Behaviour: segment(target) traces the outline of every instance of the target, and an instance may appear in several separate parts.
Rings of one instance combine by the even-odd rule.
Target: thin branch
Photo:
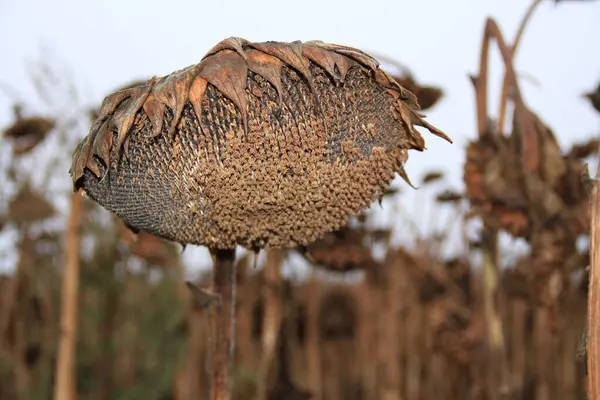
[[[480,137],[486,133],[488,117],[487,108],[487,79],[488,61],[489,43],[492,38],[495,39],[502,57],[507,75],[512,86],[515,106],[515,120],[523,139],[523,162],[526,168],[530,171],[536,170],[539,164],[539,155],[537,150],[538,146],[531,114],[524,104],[514,69],[512,63],[512,54],[505,42],[497,23],[492,19],[487,19],[481,51],[480,64],[480,72],[475,81],[477,108],[477,114],[478,132]]]
[[[491,37],[488,27],[491,20],[487,20],[481,47],[479,65],[479,75],[473,78],[475,88],[476,96],[477,129],[479,137],[482,137],[486,132],[488,128],[487,86],[488,68],[488,62],[489,44]]]
[[[534,0],[527,10],[521,22],[516,36],[511,49],[511,62],[513,61],[520,43],[522,39],[525,29],[537,7],[541,4],[542,0]],[[500,100],[500,108],[498,116],[498,131],[503,134],[509,87],[508,73],[505,72],[502,84],[502,90]]]
[[[500,294],[498,284],[499,278],[498,255],[498,230],[484,223],[484,268],[486,277],[483,289],[485,302],[484,309],[488,342],[492,368],[488,374],[490,395],[493,400],[502,394],[508,391],[506,349],[502,329],[502,322],[498,308]],[[523,145],[524,154],[532,154],[525,158],[526,167],[531,168],[537,167],[537,146],[534,141],[532,148],[531,138],[536,139],[531,124],[530,114],[523,102],[512,63],[512,54],[506,45],[498,26],[493,19],[487,19],[481,49],[479,75],[474,79],[476,95],[478,133],[481,138],[488,132],[488,119],[487,92],[489,43],[491,39],[495,39],[504,62],[506,74],[514,88],[515,118],[524,139]]]
[[[261,339],[262,349],[262,355],[260,367],[260,380],[258,386],[258,400],[267,400],[271,373],[275,361],[278,339],[283,314],[281,265],[285,253],[280,249],[268,249],[267,254],[265,268],[263,269],[265,282],[263,290],[264,310],[262,325],[263,326]],[[279,340],[286,340],[282,338]]]
[[[83,197],[78,193],[73,193],[71,197],[71,205],[65,240],[65,267],[63,271],[62,292],[62,302],[60,326],[60,334],[56,367],[56,380],[54,390],[54,400],[71,400],[76,398],[75,366],[77,335],[78,311],[79,284],[80,234],[80,226],[83,209]]]

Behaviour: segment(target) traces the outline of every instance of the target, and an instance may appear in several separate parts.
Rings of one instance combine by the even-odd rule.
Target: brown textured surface
[[[83,188],[90,197],[119,216],[131,227],[182,243],[194,243],[216,248],[229,248],[240,245],[248,248],[305,245],[327,232],[344,225],[348,219],[383,194],[397,172],[406,177],[403,167],[410,149],[424,150],[424,141],[412,124],[425,126],[436,135],[447,138],[444,134],[426,123],[418,113],[416,99],[379,68],[376,61],[359,50],[320,42],[295,43],[250,43],[240,38],[229,38],[215,46],[200,63],[162,78],[153,78],[143,85],[118,92],[106,98],[99,117],[88,135],[74,151],[71,172],[76,188]]]

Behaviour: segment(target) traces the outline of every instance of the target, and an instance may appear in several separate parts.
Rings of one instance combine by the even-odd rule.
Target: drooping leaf
[[[584,94],[584,95],[590,102],[594,109],[600,113],[600,85],[598,85],[598,87],[593,91]]]
[[[455,191],[450,190],[446,190],[436,196],[436,201],[440,203],[455,203],[460,201],[463,199],[463,195]]]
[[[440,171],[432,171],[425,174],[422,179],[422,183],[423,185],[433,183],[443,179],[444,177],[444,173]]]
[[[55,208],[42,194],[31,188],[29,184],[25,184],[14,198],[10,201],[8,209],[8,220],[19,223],[28,223],[40,221],[52,217],[55,213]]]
[[[49,133],[53,130],[56,125],[56,121],[50,118],[35,116],[37,117],[19,118],[8,128],[4,131],[3,136],[12,142],[13,146],[13,150],[15,154],[20,155],[27,153],[34,149],[37,145],[43,141]]]

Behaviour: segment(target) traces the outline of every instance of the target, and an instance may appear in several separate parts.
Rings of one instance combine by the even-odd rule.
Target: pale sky
[[[441,86],[447,94],[436,107],[427,113],[428,120],[454,138],[453,146],[426,133],[427,152],[412,154],[407,166],[408,173],[417,183],[425,170],[448,169],[452,185],[460,189],[465,143],[475,135],[474,91],[467,75],[477,72],[482,33],[486,17],[491,16],[497,20],[508,42],[513,40],[518,23],[530,2],[517,0],[325,1],[308,0],[298,1],[150,1],[0,0],[0,84],[7,85],[26,99],[32,96],[33,91],[26,67],[30,62],[45,58],[52,65],[67,70],[85,102],[98,105],[108,92],[133,79],[166,74],[199,61],[207,50],[226,37],[239,36],[252,41],[319,40],[351,46],[397,59],[409,67],[420,81]],[[521,80],[525,101],[554,129],[561,144],[566,145],[600,133],[600,118],[581,96],[600,82],[600,52],[596,41],[600,38],[600,1],[566,1],[558,5],[549,0],[540,6],[527,30],[516,59],[517,73],[534,78]],[[500,79],[500,59],[494,51],[490,84],[492,113],[496,113]],[[0,128],[9,123],[12,100],[0,91]],[[401,200],[411,203],[415,192]],[[68,180],[67,171],[57,171]],[[71,149],[63,149],[70,158]]]

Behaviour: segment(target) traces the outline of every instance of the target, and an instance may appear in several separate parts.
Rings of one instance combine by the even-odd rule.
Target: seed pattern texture
[[[114,93],[104,100],[98,119],[74,151],[71,172],[75,190],[82,189],[88,196],[117,215],[134,230],[142,230],[179,243],[204,245],[213,248],[232,248],[238,245],[254,249],[258,248],[305,245],[346,224],[348,219],[382,196],[397,172],[408,181],[404,168],[409,149],[424,150],[424,141],[414,125],[423,126],[436,135],[451,141],[447,136],[424,120],[415,97],[380,68],[378,62],[358,49],[315,41],[286,43],[276,42],[252,43],[240,38],[229,38],[216,45],[199,63],[161,78],[153,78],[141,85]]]

